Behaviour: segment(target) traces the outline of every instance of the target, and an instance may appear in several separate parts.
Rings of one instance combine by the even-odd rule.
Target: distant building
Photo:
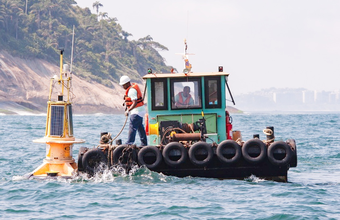
[[[247,94],[240,95],[235,98],[238,108],[244,111],[326,111],[340,111],[340,90],[332,91],[324,91],[308,90],[301,88],[295,89],[285,88],[281,89],[271,88],[269,89],[265,89]]]
[[[329,98],[330,92],[322,91],[315,91],[315,96],[314,98],[316,103],[321,104],[329,103]]]
[[[286,91],[282,92],[275,92],[273,95],[274,102],[280,105],[290,105],[301,104],[303,99],[302,99],[300,91]]]
[[[309,104],[314,103],[314,91],[306,90],[304,91],[302,91],[302,103],[305,104]]]
[[[332,103],[336,103],[336,104],[340,103],[340,92],[338,91],[332,91],[329,96],[329,102]]]

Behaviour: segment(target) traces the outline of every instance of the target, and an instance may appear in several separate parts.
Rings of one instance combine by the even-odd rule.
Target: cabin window
[[[168,109],[167,94],[168,89],[167,88],[167,83],[166,79],[152,79],[151,83],[152,105],[152,110],[166,110]]]
[[[205,77],[205,107],[208,108],[221,108],[221,81],[220,77]]]
[[[181,79],[175,79],[171,80],[171,108],[174,109],[184,109],[201,108],[202,104],[201,103],[201,82],[200,78],[194,78],[187,79],[189,78],[185,78]]]

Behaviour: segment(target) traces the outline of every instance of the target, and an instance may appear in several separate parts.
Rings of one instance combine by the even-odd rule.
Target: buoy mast
[[[56,74],[50,81],[50,85],[49,98],[47,104],[47,114],[45,135],[43,138],[32,141],[38,143],[46,143],[46,156],[42,164],[32,172],[32,175],[38,177],[54,176],[71,177],[77,169],[77,165],[72,155],[73,144],[80,143],[84,143],[85,141],[81,139],[76,139],[73,135],[73,125],[72,104],[70,100],[71,74],[68,70],[67,64],[63,65],[63,49],[60,50],[60,75],[59,80]],[[56,80],[60,86],[61,84],[61,91],[57,96],[57,100],[52,100],[53,90]],[[64,86],[67,91],[67,100],[64,102]]]

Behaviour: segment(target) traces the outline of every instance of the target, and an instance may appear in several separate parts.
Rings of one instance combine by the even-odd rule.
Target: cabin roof
[[[229,74],[230,73],[222,72],[201,72],[203,73],[195,72],[196,73],[190,72],[192,73],[183,74],[185,73],[154,73],[148,74],[143,76],[143,79],[154,78],[171,78],[188,77],[194,77],[211,76],[228,76]]]

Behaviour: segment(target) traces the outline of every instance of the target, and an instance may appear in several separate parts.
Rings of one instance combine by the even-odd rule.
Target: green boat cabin
[[[149,145],[160,145],[165,143],[162,141],[165,130],[169,126],[176,127],[176,124],[180,124],[184,123],[191,124],[195,123],[204,117],[205,121],[206,132],[205,136],[207,136],[206,141],[219,143],[227,139],[226,128],[226,111],[227,85],[228,73],[222,72],[211,72],[209,73],[177,73],[157,74],[149,73],[142,78],[146,80],[147,92],[147,109],[148,113],[146,119],[146,131],[149,138]],[[183,99],[179,100],[183,93],[188,92],[184,90],[190,90],[189,96],[190,100],[183,103]]]

